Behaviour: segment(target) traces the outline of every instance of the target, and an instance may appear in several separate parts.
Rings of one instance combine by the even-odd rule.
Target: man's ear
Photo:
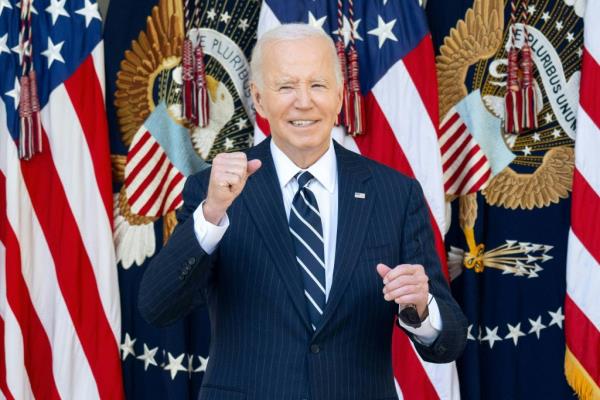
[[[254,107],[257,112],[261,117],[266,118],[266,114],[261,102],[261,95],[258,86],[253,82],[252,81],[250,85],[252,98],[254,106]]]
[[[342,83],[337,89],[337,96],[338,105],[337,110],[338,108],[337,114],[339,115],[340,111],[341,112],[343,104],[343,90],[344,86],[343,81]]]

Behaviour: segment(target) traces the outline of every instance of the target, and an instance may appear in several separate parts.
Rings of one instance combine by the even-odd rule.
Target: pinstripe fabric
[[[191,213],[204,198],[209,175],[207,171],[188,178],[184,191],[184,206],[178,216],[179,224],[168,243],[148,268],[140,285],[139,306],[143,316],[151,323],[165,325],[183,316],[200,303],[209,306],[211,325],[210,357],[199,400],[230,399],[278,400],[395,399],[390,343],[397,309],[394,303],[385,302],[382,295],[383,284],[375,269],[378,262],[394,265],[405,263],[423,263],[430,278],[430,291],[436,298],[443,321],[443,331],[431,347],[415,344],[422,358],[434,362],[448,362],[460,356],[466,340],[466,320],[450,295],[438,263],[422,191],[416,182],[390,169],[345,150],[336,144],[335,148],[339,173],[339,203],[338,234],[333,282],[322,320],[316,332],[311,328],[303,292],[303,279],[295,260],[294,249],[267,140],[248,151],[249,159],[260,158],[264,165],[248,181],[244,190],[228,211],[230,226],[214,254],[208,257],[196,242]],[[365,193],[365,199],[355,198],[356,192]]]

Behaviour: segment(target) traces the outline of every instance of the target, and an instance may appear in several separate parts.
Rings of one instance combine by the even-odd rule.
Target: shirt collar
[[[335,152],[332,139],[330,143],[328,150],[313,164],[307,169],[322,186],[330,193],[334,192],[337,175],[337,161],[335,156]],[[292,180],[297,173],[303,170],[293,163],[285,153],[276,146],[275,142],[271,139],[270,146],[271,152],[280,185],[282,189]]]

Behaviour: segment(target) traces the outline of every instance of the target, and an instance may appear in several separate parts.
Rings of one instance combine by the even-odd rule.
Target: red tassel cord
[[[524,0],[522,10],[522,14],[524,31],[524,44],[521,50],[521,54],[520,67],[522,74],[521,96],[523,101],[521,115],[521,126],[523,130],[534,129],[538,127],[537,116],[537,99],[534,86],[533,66],[532,53],[529,44],[527,28],[528,20],[527,12],[528,6],[528,0]]]
[[[338,0],[337,3],[338,37],[336,43],[336,50],[340,65],[343,81],[343,101],[342,108],[336,120],[336,125],[341,126],[343,125],[348,126],[350,119],[350,95],[348,85],[348,64],[345,51],[345,46],[342,33],[343,23],[342,13],[343,11],[343,5],[342,0]]]
[[[336,43],[336,48],[339,60],[342,73],[343,85],[343,102],[341,111],[336,121],[336,125],[345,125],[347,126],[350,120],[350,94],[348,86],[347,63],[343,40],[344,39],[339,39]]]
[[[20,127],[19,150],[19,157],[28,161],[34,154],[33,135],[33,128],[30,92],[30,84],[29,77],[26,75],[21,77],[20,84],[20,96],[19,107]]]
[[[519,83],[519,51],[515,44],[516,26],[516,7],[515,0],[511,1],[511,46],[508,52],[508,67],[507,86],[505,98],[505,132],[517,134],[521,131],[521,117],[520,113],[522,109],[522,94]]]
[[[351,48],[349,56],[350,64],[349,69],[349,85],[350,97],[352,108],[350,123],[348,127],[349,133],[354,136],[363,134],[364,130],[365,112],[364,103],[360,87],[359,76],[358,54],[355,48]]]
[[[30,95],[32,127],[33,143],[33,147],[36,152],[42,152],[42,130],[40,110],[40,105],[37,88],[37,82],[35,70],[31,69],[29,73]]]
[[[355,47],[354,28],[354,23],[353,0],[349,0],[349,14],[351,38],[351,45],[348,58],[349,59],[348,72],[349,81],[348,86],[350,94],[350,103],[351,107],[349,124],[347,122],[348,132],[354,136],[364,134],[365,111],[363,99],[360,86],[358,53]]]
[[[200,40],[194,52],[195,58],[195,79],[197,94],[196,93],[197,105],[197,126],[202,127],[206,127],[209,122],[209,103],[206,78],[205,73],[204,55],[202,49],[201,42]]]
[[[183,44],[182,67],[183,95],[183,113],[185,118],[189,121],[195,124],[194,120],[197,120],[196,114],[195,99],[196,94],[194,89],[195,85],[194,76],[194,67],[193,63],[194,59],[191,39],[186,39]]]
[[[33,52],[32,47],[31,0],[23,0],[20,18],[20,39],[19,46],[22,52],[21,67],[22,74],[20,80],[19,117],[20,121],[19,146],[19,158],[27,160],[31,159],[35,154],[42,151],[42,130],[40,114],[40,105],[37,90],[37,81],[32,56]]]

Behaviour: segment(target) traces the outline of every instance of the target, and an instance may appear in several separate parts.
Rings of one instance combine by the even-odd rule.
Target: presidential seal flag
[[[138,285],[146,266],[168,239],[176,224],[175,213],[182,204],[181,192],[187,177],[207,167],[214,156],[220,152],[242,150],[252,144],[254,115],[250,102],[248,57],[254,44],[260,4],[256,1],[194,0],[150,0],[138,2],[110,2],[105,29],[108,111],[111,141],[114,200],[114,235],[123,313],[123,333],[120,347],[126,397],[133,399],[196,398],[208,361],[210,326],[206,309],[199,308],[185,319],[162,329],[149,326],[141,317],[137,309]]]
[[[600,398],[600,305],[597,294],[600,286],[600,179],[598,157],[600,150],[600,103],[598,99],[600,88],[600,30],[594,22],[600,20],[600,3],[596,1],[588,1],[585,17],[584,45],[582,59],[582,72],[577,129],[577,142],[575,148],[575,169],[573,185],[573,198],[567,262],[567,295],[565,299],[565,332],[567,347],[565,358],[565,369],[568,381],[583,400]]]
[[[433,48],[424,13],[416,0],[390,1],[382,0],[297,1],[292,3],[278,0],[268,0],[263,2],[259,24],[258,35],[279,24],[302,21],[323,29],[337,44],[337,51],[347,69],[344,107],[339,120],[340,126],[335,128],[333,134],[335,140],[352,150],[383,163],[409,176],[417,178],[422,186],[432,215],[431,219],[439,255],[443,265],[445,260],[441,233],[445,225],[442,168],[437,138],[438,115],[437,92]],[[393,338],[393,362],[399,397],[409,399],[454,399],[459,397],[458,380],[454,363],[442,365],[429,364],[420,359],[401,330],[396,328]],[[268,123],[257,116],[256,142],[262,140],[269,131]]]
[[[458,364],[462,399],[505,399],[528,398],[563,399],[573,396],[564,375],[566,246],[571,205],[569,195],[573,184],[574,152],[583,32],[583,0],[495,0],[449,1],[429,0],[428,15],[435,43],[441,122],[440,146],[447,198],[451,203],[451,223],[446,240],[453,293],[469,320],[467,347]]]
[[[112,200],[107,125],[104,104],[104,64],[101,18],[95,0],[35,0],[0,0],[0,185],[0,397],[10,399],[124,399],[118,349],[121,327],[118,284],[112,235]]]

